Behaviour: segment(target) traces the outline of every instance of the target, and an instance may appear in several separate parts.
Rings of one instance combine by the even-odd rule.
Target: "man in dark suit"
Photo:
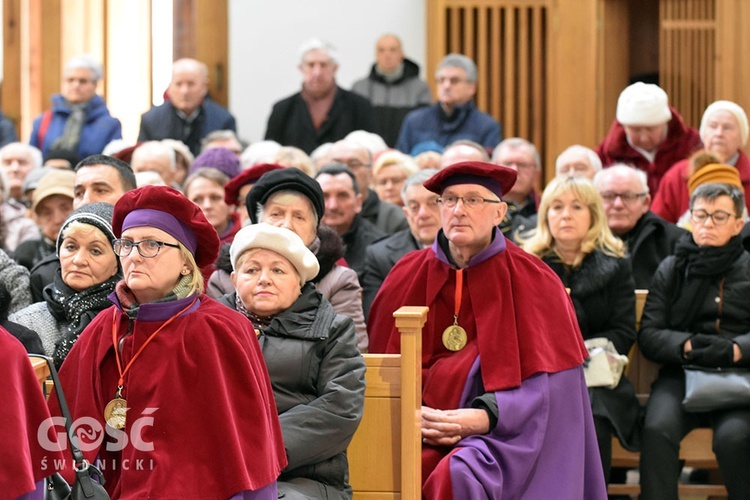
[[[152,108],[142,116],[138,142],[170,138],[181,141],[187,145],[194,157],[200,153],[202,139],[211,132],[217,130],[229,130],[236,131],[235,119],[226,109],[214,102],[207,96],[208,88],[208,70],[206,65],[194,59],[185,58],[174,61],[171,81],[167,93],[169,99],[161,105]]]
[[[338,87],[335,79],[338,66],[335,48],[327,42],[314,38],[304,43],[300,49],[300,60],[299,69],[303,76],[302,91],[274,104],[267,126],[265,139],[275,141],[285,146],[295,146],[309,154],[321,144],[341,140],[349,133],[356,130],[373,131],[373,111],[370,103],[366,98]]]
[[[403,210],[410,228],[399,231],[388,237],[370,245],[365,252],[365,271],[362,279],[363,293],[363,308],[367,317],[371,305],[380,287],[387,275],[398,260],[409,252],[430,246],[433,242],[437,233],[441,226],[440,212],[437,201],[438,195],[428,190],[423,186],[424,182],[435,174],[438,170],[426,169],[412,174],[405,182],[402,188],[402,197],[404,201]]]
[[[608,226],[612,232],[626,243],[628,256],[631,261],[634,280],[637,289],[648,289],[653,275],[662,260],[673,253],[677,240],[685,231],[659,217],[649,210],[651,200],[646,173],[628,165],[615,164],[598,172],[594,178],[594,182],[602,198]]]

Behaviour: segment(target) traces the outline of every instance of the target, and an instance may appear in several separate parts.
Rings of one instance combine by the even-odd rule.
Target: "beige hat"
[[[62,195],[74,199],[74,192],[75,174],[72,170],[62,169],[53,169],[43,175],[37,185],[33,195],[33,200],[32,209],[36,212],[38,206],[41,201],[46,198],[53,195]]]
[[[656,85],[637,82],[623,89],[618,99],[616,115],[617,120],[620,124],[628,126],[653,126],[667,123],[671,120],[672,116],[668,103],[668,97],[665,91]]]
[[[248,250],[258,248],[270,250],[281,255],[290,261],[300,276],[302,283],[312,280],[319,273],[319,264],[317,258],[304,244],[301,238],[295,233],[285,228],[276,227],[266,223],[259,223],[243,227],[235,236],[230,249],[230,258],[233,270],[236,270],[237,261],[241,254]]]

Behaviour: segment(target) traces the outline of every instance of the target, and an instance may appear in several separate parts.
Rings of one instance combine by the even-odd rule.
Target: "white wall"
[[[316,36],[326,39],[338,49],[340,61],[337,79],[339,85],[348,90],[354,81],[367,75],[374,60],[374,45],[378,37],[385,33],[393,33],[401,37],[406,56],[420,64],[424,79],[426,52],[426,4],[424,0],[379,0],[373,3],[357,0],[229,0],[229,55],[230,77],[229,107],[237,120],[239,136],[252,142],[263,140],[267,120],[273,103],[300,90],[301,76],[298,70],[297,48],[306,39]]]

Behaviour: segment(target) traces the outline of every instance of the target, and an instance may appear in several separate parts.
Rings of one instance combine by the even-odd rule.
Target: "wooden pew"
[[[699,428],[692,431],[681,441],[680,452],[680,459],[684,461],[686,466],[718,471],[718,464],[712,449],[712,430],[708,428]],[[627,373],[629,378],[635,387],[637,396],[643,405],[647,401],[651,385],[658,375],[659,366],[642,355],[636,343],[629,354],[630,362]],[[679,484],[679,495],[692,495],[709,496],[719,498],[727,498],[726,488],[721,484]],[[612,467],[621,467],[631,469],[637,469],[639,465],[639,454],[625,450],[620,444],[617,438],[613,436],[612,445]],[[640,484],[627,484],[609,483],[608,490],[609,495],[638,495],[640,491]],[[647,290],[636,290],[636,329],[640,329],[640,323],[648,292]]]
[[[396,325],[401,335],[401,354],[364,354],[367,368],[364,415],[347,451],[354,500],[380,500],[393,499],[416,500],[421,498],[421,335],[428,311],[428,307],[402,307],[394,313]]]
[[[37,357],[29,357],[30,361],[35,372],[41,387],[44,387],[47,378],[49,377],[50,373],[49,367],[44,359]]]

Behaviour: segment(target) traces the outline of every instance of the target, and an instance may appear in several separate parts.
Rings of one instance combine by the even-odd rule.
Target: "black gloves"
[[[697,334],[690,338],[692,349],[688,354],[688,360],[697,365],[708,367],[729,367],[733,365],[734,355],[733,342],[729,339],[716,335]]]

